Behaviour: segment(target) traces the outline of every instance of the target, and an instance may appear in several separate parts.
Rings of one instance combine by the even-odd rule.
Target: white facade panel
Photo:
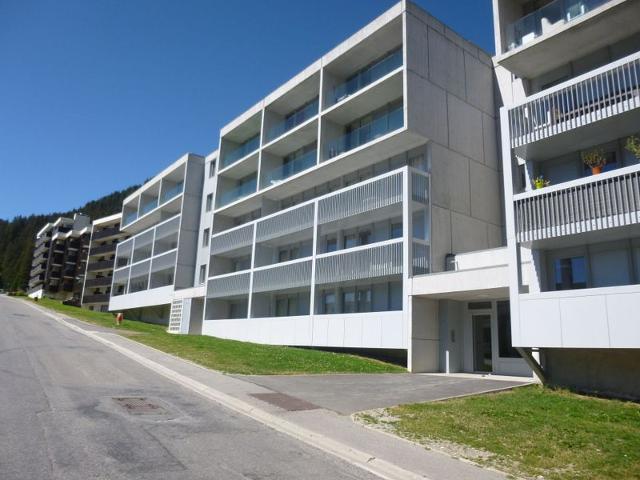
[[[526,347],[581,348],[638,348],[640,337],[640,321],[637,313],[640,309],[640,285],[624,286],[552,292],[520,295],[519,310],[520,341],[513,344]]]

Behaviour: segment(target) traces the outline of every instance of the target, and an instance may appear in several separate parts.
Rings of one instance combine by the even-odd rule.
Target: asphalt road
[[[77,479],[214,479],[218,480],[353,479],[375,479],[370,474],[202,398],[135,363],[120,354],[77,333],[15,300],[0,295],[0,480]],[[141,410],[137,410],[134,399],[120,401],[134,408],[135,415],[113,398],[144,398]]]

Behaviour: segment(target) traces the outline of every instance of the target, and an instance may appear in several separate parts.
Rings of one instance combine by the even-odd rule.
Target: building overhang
[[[573,59],[582,57],[599,49],[623,39],[640,30],[640,2],[633,0],[611,0],[611,1],[589,12],[574,20],[564,24],[517,48],[494,58],[495,63],[505,68],[519,77],[524,78],[533,78],[566,64]]]
[[[417,276],[410,278],[409,295],[435,299],[465,300],[484,299],[497,299],[509,297],[509,275],[508,252],[506,247],[467,253],[456,255],[456,270]]]

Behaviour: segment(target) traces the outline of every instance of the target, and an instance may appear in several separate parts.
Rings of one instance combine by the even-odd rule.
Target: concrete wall
[[[208,268],[210,247],[203,247],[202,241],[204,229],[209,228],[211,236],[213,232],[213,211],[215,207],[215,199],[216,177],[209,175],[211,162],[217,162],[217,152],[214,152],[207,156],[204,164],[203,187],[200,202],[199,235],[197,241],[197,251],[193,279],[193,285],[196,286],[200,284],[200,267],[204,264],[206,269],[205,282],[209,274]],[[213,195],[214,203],[210,212],[206,212],[206,199],[209,194]]]
[[[406,14],[408,129],[429,138],[429,153],[432,176],[432,201],[431,238],[432,272],[444,271],[444,259],[447,253],[460,253],[503,246],[503,228],[501,166],[498,153],[496,107],[494,99],[494,75],[490,57],[480,50],[419,9],[409,8]]]
[[[640,349],[543,349],[543,359],[549,382],[556,385],[569,387],[578,390],[619,397],[635,399],[640,399]]]
[[[203,322],[202,333],[206,335],[269,344],[315,346],[321,347],[372,348],[403,349],[407,348],[406,335],[403,329],[402,311],[326,315],[313,315],[223,320],[207,320]]]
[[[123,311],[125,319],[129,319],[141,321],[149,323],[164,325],[168,325],[169,321],[170,305],[156,305],[148,307],[139,308]]]

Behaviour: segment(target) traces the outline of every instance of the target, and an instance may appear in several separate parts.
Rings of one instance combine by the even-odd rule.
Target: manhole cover
[[[28,315],[27,314],[17,313],[12,313],[13,316],[20,317],[28,317]]]
[[[298,411],[318,409],[318,406],[304,400],[285,394],[275,392],[277,393],[262,393],[250,394],[254,397],[288,411]]]
[[[167,413],[166,409],[144,397],[113,397],[114,402],[130,414],[137,415],[161,415]]]

